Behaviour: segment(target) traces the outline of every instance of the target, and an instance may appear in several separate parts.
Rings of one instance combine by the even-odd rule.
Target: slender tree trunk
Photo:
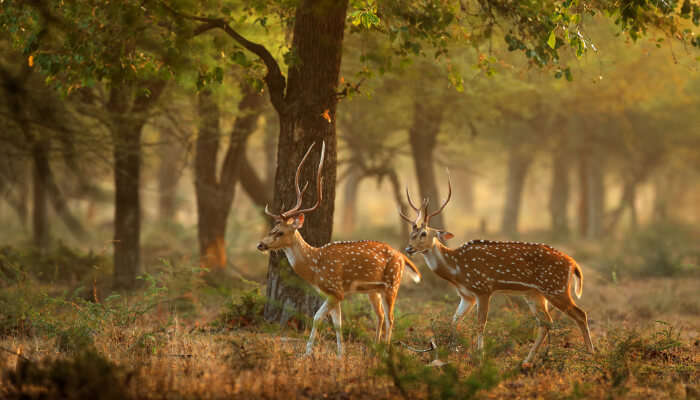
[[[502,232],[508,235],[517,235],[518,229],[518,223],[522,199],[523,190],[528,170],[533,160],[533,153],[521,150],[518,146],[513,146],[510,151],[508,161],[508,173],[506,185],[506,194],[501,228]]]
[[[404,200],[404,194],[401,187],[398,176],[395,170],[391,169],[388,174],[389,180],[391,184],[393,196],[398,208],[405,215],[407,215],[408,206]],[[397,214],[399,230],[400,243],[407,243],[409,239],[409,225]]]
[[[329,242],[331,238],[333,221],[337,161],[336,124],[337,89],[348,0],[302,0],[297,7],[293,36],[292,50],[299,60],[289,68],[285,110],[281,110],[274,197],[272,210],[280,210],[283,203],[288,206],[295,203],[294,173],[301,158],[311,144],[316,143],[315,149],[301,173],[302,181],[308,180],[310,184],[303,207],[307,207],[315,202],[315,171],[318,165],[322,140],[326,143],[326,160],[323,172],[323,200],[317,210],[307,215],[301,234],[310,245],[319,246]],[[315,312],[321,301],[308,284],[300,284],[300,278],[294,276],[284,255],[273,253],[270,258],[267,280],[267,302],[264,315],[268,321],[279,321],[284,326],[291,316],[300,313],[310,315]],[[330,116],[330,122],[323,117],[324,112]]]
[[[604,178],[602,162],[603,160],[598,157],[594,157],[587,170],[588,192],[589,197],[588,206],[588,227],[586,236],[591,239],[596,239],[601,237],[603,232],[604,214],[604,200],[605,196],[604,185]]]
[[[359,186],[363,175],[358,171],[352,170],[347,176],[344,188],[343,205],[343,212],[342,227],[345,232],[353,232],[356,226],[357,208],[357,198]]]
[[[177,210],[176,200],[177,194],[177,184],[180,177],[180,172],[179,165],[181,161],[182,153],[180,148],[177,144],[173,142],[172,128],[167,124],[160,125],[160,140],[164,143],[159,150],[159,154],[160,164],[158,170],[158,218],[162,221],[174,221]]]
[[[474,176],[470,173],[465,173],[461,181],[461,191],[463,199],[461,204],[466,212],[471,213],[475,212],[476,202],[475,198],[476,198],[474,190],[475,180]]]
[[[23,227],[26,229],[27,227],[29,216],[29,198],[30,186],[29,184],[30,180],[27,171],[23,168],[17,173],[19,174],[18,181],[16,184],[18,196],[17,197],[17,206],[15,207]]]
[[[265,165],[264,174],[260,179],[266,183],[269,183],[269,187],[271,188],[275,178],[276,166],[276,148],[279,131],[279,121],[277,117],[273,118],[267,117],[264,133],[264,147]],[[269,198],[273,197],[271,189]]]
[[[46,180],[48,175],[49,165],[48,155],[49,145],[48,141],[44,139],[40,139],[34,142],[32,150],[33,164],[33,206],[32,210],[33,238],[34,245],[41,251],[45,251],[49,245],[48,218],[47,214],[48,212],[47,202],[48,196],[48,186]]]
[[[636,206],[635,208],[636,188],[637,184],[636,179],[628,179],[624,182],[623,191],[618,205],[610,214],[605,231],[606,234],[613,233],[622,219],[625,209],[629,208],[631,215],[631,224],[636,228]]]
[[[428,198],[433,208],[438,206],[442,200],[439,196],[434,165],[434,151],[436,147],[439,131],[443,116],[443,105],[427,104],[424,96],[415,96],[413,122],[409,132],[411,147],[421,199],[413,199],[418,203],[424,198]],[[431,226],[445,229],[444,211],[431,219]]]
[[[627,199],[627,206],[630,211],[630,227],[632,230],[636,230],[638,226],[638,214],[636,205],[637,193],[637,184],[631,186],[629,195]]]
[[[578,175],[579,183],[578,187],[579,191],[578,216],[578,226],[579,234],[585,237],[588,231],[589,219],[589,192],[590,188],[588,171],[590,162],[590,151],[586,149],[579,152],[578,169]]]
[[[675,174],[663,173],[655,177],[653,181],[654,198],[653,203],[652,220],[655,222],[666,222],[669,218],[669,205],[671,197],[671,190],[674,186]]]
[[[69,230],[76,238],[81,239],[85,238],[86,232],[79,220],[71,213],[68,207],[67,201],[57,184],[54,176],[49,164],[47,164],[46,169],[45,183],[54,209],[57,215],[61,218],[63,222]]]
[[[569,232],[567,213],[567,207],[569,199],[569,167],[571,161],[568,152],[559,147],[553,151],[552,178],[551,190],[549,204],[549,208],[551,219],[551,230],[553,235],[564,238],[568,236]]]
[[[239,179],[241,185],[249,197],[255,205],[261,208],[270,203],[272,198],[272,191],[271,184],[269,185],[260,178],[258,170],[253,167],[247,157],[244,157],[241,161]]]
[[[262,108],[262,97],[247,85],[243,85],[244,95],[239,105],[239,113],[232,130],[228,147],[219,176],[217,176],[217,157],[221,136],[219,125],[220,114],[218,105],[208,90],[199,94],[198,112],[200,117],[200,128],[196,144],[195,173],[195,182],[198,216],[198,233],[201,265],[215,271],[223,271],[227,263],[225,240],[227,220],[235,194],[236,180],[239,176],[248,138],[253,131]]]

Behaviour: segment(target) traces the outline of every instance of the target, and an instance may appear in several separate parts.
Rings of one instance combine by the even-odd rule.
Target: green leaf
[[[548,44],[550,48],[554,49],[556,45],[556,37],[554,31],[555,30],[552,30],[547,41],[547,45]]]

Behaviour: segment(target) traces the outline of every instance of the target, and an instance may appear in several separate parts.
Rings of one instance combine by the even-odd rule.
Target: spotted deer
[[[313,148],[312,144],[298,166],[295,177],[295,185],[297,198],[295,207],[278,214],[271,213],[266,205],[265,212],[274,219],[274,226],[256,247],[261,251],[276,250],[283,250],[293,270],[327,299],[315,314],[306,349],[306,355],[311,354],[318,324],[330,312],[336,335],[338,356],[342,356],[341,311],[340,302],[352,293],[366,293],[377,317],[377,323],[375,341],[380,342],[383,332],[386,343],[390,342],[394,320],[394,307],[404,268],[408,266],[408,273],[415,282],[419,282],[421,277],[419,270],[405,255],[384,243],[373,241],[336,242],[327,244],[321,247],[315,247],[307,243],[298,231],[304,225],[304,214],[316,210],[322,201],[322,181],[321,172],[324,160],[325,143],[323,143],[317,175],[317,201],[311,208],[301,209],[302,198],[308,184],[303,189],[299,188],[299,177],[302,166]]]
[[[569,256],[545,244],[482,240],[473,240],[457,248],[446,247],[442,242],[454,236],[449,232],[429,226],[430,219],[441,212],[450,200],[452,192],[448,173],[448,196],[442,205],[434,212],[428,213],[428,199],[424,199],[421,208],[414,206],[407,188],[406,193],[410,205],[417,214],[414,221],[399,210],[400,216],[413,226],[406,251],[410,255],[420,252],[431,270],[454,286],[461,300],[453,318],[453,323],[457,323],[461,316],[472,309],[476,303],[478,318],[478,331],[477,346],[479,350],[483,349],[483,334],[488,315],[489,301],[492,295],[497,292],[523,295],[539,324],[538,335],[524,363],[530,363],[549,331],[552,321],[548,308],[549,302],[572,318],[581,330],[588,351],[594,351],[590,336],[586,313],[574,303],[570,293],[572,277],[576,280],[575,293],[579,299],[582,292],[583,276],[580,266]]]

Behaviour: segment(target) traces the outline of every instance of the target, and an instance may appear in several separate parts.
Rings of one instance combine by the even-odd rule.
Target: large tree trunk
[[[336,121],[337,89],[348,0],[302,0],[297,7],[293,36],[292,51],[299,59],[289,69],[285,109],[281,110],[273,210],[280,210],[284,202],[287,206],[295,204],[294,173],[301,158],[311,144],[316,143],[315,149],[302,171],[302,182],[307,180],[311,183],[302,207],[307,207],[315,202],[315,170],[318,165],[322,140],[326,143],[326,160],[323,172],[323,200],[317,210],[307,215],[301,234],[310,245],[318,246],[330,242],[333,222],[337,160]],[[284,325],[292,315],[300,313],[311,315],[319,307],[320,299],[308,285],[302,283],[291,270],[285,256],[275,252],[270,257],[267,281],[267,302],[264,315],[268,321],[278,321]],[[326,111],[330,118],[330,123],[322,116]]]
[[[113,129],[113,139],[115,189],[114,244],[114,287],[120,289],[134,288],[140,269],[140,228],[141,220],[140,197],[141,137],[141,127],[122,120]]]
[[[235,194],[236,180],[239,176],[248,138],[255,128],[262,106],[262,97],[247,85],[243,85],[244,95],[239,105],[239,112],[230,135],[228,147],[219,176],[217,176],[217,157],[221,136],[219,125],[220,114],[218,105],[208,90],[199,94],[198,112],[200,117],[200,128],[196,144],[195,173],[195,183],[198,217],[198,234],[200,249],[200,260],[202,266],[219,272],[225,269],[227,262],[225,239],[227,220]]]
[[[522,199],[522,195],[527,172],[533,160],[533,153],[524,151],[516,145],[510,148],[508,163],[508,168],[506,186],[506,194],[501,228],[502,232],[508,235],[517,235],[518,229],[518,223]]]
[[[45,251],[48,247],[49,237],[47,217],[47,212],[48,186],[46,181],[48,176],[49,164],[48,156],[49,144],[46,139],[39,139],[34,142],[32,149],[33,165],[33,206],[32,210],[33,240],[34,245],[41,251]]]
[[[569,199],[569,168],[571,160],[569,154],[560,146],[553,151],[552,178],[551,189],[549,203],[549,208],[551,219],[551,231],[554,236],[560,238],[566,238],[569,233],[569,229],[567,215],[567,207]]]
[[[444,106],[437,104],[429,104],[424,96],[417,95],[414,107],[413,123],[409,131],[410,141],[421,199],[412,199],[418,203],[424,198],[428,198],[433,207],[438,207],[442,200],[439,196],[434,166],[434,152],[437,142],[437,138],[442,120]],[[431,219],[431,226],[438,228],[446,228],[444,215],[444,211]]]
[[[148,111],[157,100],[165,87],[165,81],[157,81],[149,84],[148,90],[135,96],[136,88],[123,82],[115,82],[110,91],[110,98],[107,105],[111,118],[111,131],[113,146],[115,190],[114,243],[114,280],[113,284],[115,289],[130,289],[136,285],[136,279],[140,271],[140,228],[141,222],[140,191],[140,172],[142,160],[141,147],[142,130],[148,118]]]

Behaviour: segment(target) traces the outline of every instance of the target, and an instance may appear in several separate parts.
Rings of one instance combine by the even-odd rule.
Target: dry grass
[[[333,331],[327,324],[321,332],[314,357],[301,358],[307,332],[296,332],[262,324],[256,324],[234,329],[213,329],[205,322],[214,320],[220,310],[202,307],[194,318],[183,319],[172,309],[159,306],[130,324],[107,323],[94,336],[94,349],[122,368],[116,379],[127,396],[140,399],[183,398],[400,398],[406,395],[411,398],[465,398],[454,392],[456,385],[469,385],[468,377],[488,362],[494,369],[487,378],[498,379],[497,386],[475,392],[477,398],[534,398],[557,399],[594,398],[691,398],[700,388],[700,317],[697,312],[700,306],[699,279],[653,279],[612,284],[590,272],[587,277],[583,300],[579,302],[589,313],[596,354],[584,353],[580,335],[573,324],[560,313],[555,313],[555,324],[550,339],[531,368],[522,369],[519,364],[528,351],[534,337],[534,321],[518,299],[499,296],[493,299],[491,315],[488,326],[486,361],[473,351],[474,313],[466,317],[454,332],[448,322],[457,304],[456,297],[444,287],[432,288],[426,285],[403,286],[399,301],[395,339],[424,348],[434,336],[440,348],[435,352],[416,354],[396,344],[392,351],[406,360],[396,375],[378,372],[386,369],[387,351],[366,344],[373,324],[365,298],[355,299],[344,307],[346,356],[340,360],[335,356]],[[11,352],[21,348],[23,356],[32,361],[73,358],[79,351],[58,352],[57,339],[41,333],[0,338],[0,346]],[[5,372],[0,381],[0,398],[18,398],[22,395],[70,397],[72,392],[59,394],[48,384],[27,383],[21,387],[11,381],[13,372],[26,366],[27,362],[6,351],[0,351],[0,364]],[[107,397],[108,391],[98,390],[88,395],[72,393],[73,398]],[[448,364],[443,367],[425,367],[437,357]]]

